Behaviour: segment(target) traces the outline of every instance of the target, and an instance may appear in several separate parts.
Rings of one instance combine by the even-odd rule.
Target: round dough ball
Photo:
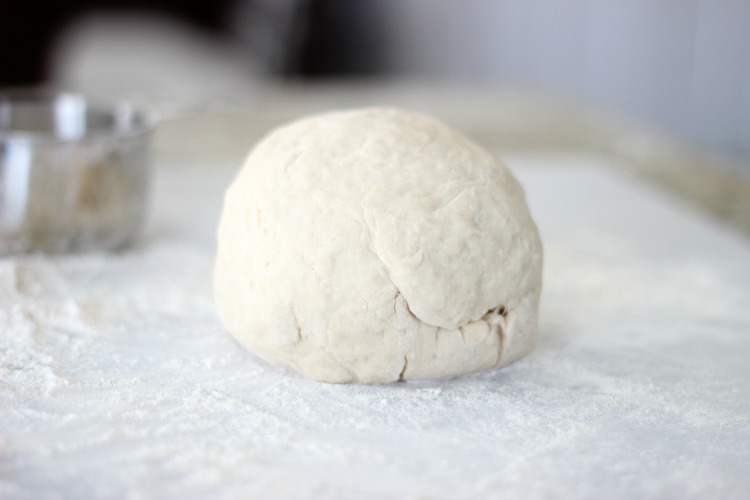
[[[303,119],[274,130],[254,148],[227,194],[218,234],[218,255],[215,267],[215,297],[223,324],[242,345],[263,359],[321,381],[373,383],[458,376],[507,364],[528,353],[533,347],[541,282],[542,250],[538,232],[528,210],[521,186],[497,159],[460,134],[428,116],[391,109],[374,108],[325,114]]]

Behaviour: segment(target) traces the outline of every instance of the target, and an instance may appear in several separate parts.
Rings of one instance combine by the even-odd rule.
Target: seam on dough
[[[394,299],[394,315],[396,309],[395,302],[398,296],[402,294],[398,285],[396,284],[391,275],[391,270],[378,251],[376,243],[379,230],[376,218],[372,217],[368,218],[372,221],[372,226],[365,213],[364,207],[360,203],[360,207],[363,211],[362,218],[362,224],[368,229],[372,246],[369,249],[382,266],[386,274],[387,279],[393,287],[398,291]],[[415,314],[409,305],[408,301],[404,296],[404,303],[409,314],[420,322],[426,325],[437,328],[444,328],[439,325],[431,323],[421,318]],[[454,330],[467,325],[476,320],[471,319],[451,330]],[[419,250],[423,252],[424,249]]]
[[[447,208],[456,201],[456,200],[470,189],[474,188],[474,190],[477,186],[473,184],[463,188],[448,201],[440,206],[433,209],[431,213],[433,214],[443,210]]]
[[[365,208],[360,204],[362,212],[361,220],[363,224],[367,229],[369,233],[371,245],[373,245],[369,249],[382,266],[391,285],[395,288],[397,292],[394,298],[394,316],[396,312],[396,301],[399,295],[402,295],[401,291],[392,278],[391,274],[391,270],[379,253],[377,249],[376,243],[379,230],[377,220],[374,216],[369,218],[365,212]],[[405,297],[404,301],[407,310],[410,315],[422,323],[432,326],[439,327],[437,326],[425,321],[417,316],[411,309]]]
[[[409,305],[407,300],[405,299],[400,291],[392,281],[391,283],[397,291],[393,299],[393,306],[394,318],[397,313],[397,302],[399,297],[403,297],[403,302],[405,305],[407,314],[418,321],[427,325],[431,326],[435,326],[428,323],[420,319],[411,309]]]
[[[393,299],[394,305],[394,316],[396,312],[396,302],[398,297],[403,295],[400,290],[391,277],[391,271],[378,253],[373,247],[372,251],[375,256],[383,267],[387,276],[387,279],[397,292]],[[404,296],[403,301],[406,307],[408,314],[422,323],[431,326],[439,328],[439,326],[425,321],[414,313],[405,297]],[[372,235],[372,230],[371,233],[371,241],[375,241]]]
[[[505,332],[504,325],[500,323],[496,324],[498,339],[498,353],[497,360],[494,366],[498,366],[502,361],[502,355],[504,347],[506,336]]]
[[[499,305],[494,308],[489,310],[482,318],[490,327],[495,329],[495,332],[498,337],[498,349],[496,361],[494,365],[495,367],[499,366],[502,361],[502,355],[507,335],[506,334],[505,327],[507,324],[507,317],[510,311],[503,305]]]
[[[292,167],[298,160],[301,157],[302,153],[301,151],[295,151],[289,159],[288,159],[283,168],[284,171],[287,172],[289,171],[290,167]]]
[[[399,376],[398,380],[401,381],[405,380],[405,373],[408,367],[408,359],[407,355],[404,355],[404,360],[403,367],[399,375]]]
[[[497,332],[498,338],[498,353],[497,360],[494,366],[499,366],[502,362],[504,346],[506,341],[506,335],[505,328],[506,324],[507,310],[504,306],[499,306],[498,311],[500,318],[496,325]],[[502,310],[502,313],[499,312]]]
[[[294,324],[295,328],[297,332],[297,340],[294,342],[299,342],[302,338],[301,330],[301,326],[298,319],[296,312],[293,305],[290,306],[290,307]]]
[[[391,276],[391,270],[378,252],[376,243],[379,228],[375,217],[367,217],[364,206],[360,205],[362,215],[360,223],[367,228],[370,238],[371,246],[368,250],[372,253],[382,266],[386,274],[387,279],[396,290],[396,293],[393,299],[393,313],[395,318],[397,311],[397,303],[398,297],[403,295]],[[437,329],[441,329],[441,327],[424,320],[414,313],[405,297],[404,296],[403,301],[406,307],[408,314],[423,324]],[[500,363],[504,340],[504,331],[498,324],[496,327],[498,331],[499,343],[497,365]],[[504,319],[507,312],[505,306],[500,305],[487,312],[481,319],[486,319],[487,315],[493,312],[497,312]],[[473,321],[469,320],[455,329],[459,330],[463,343],[466,344],[463,328]],[[459,194],[452,198],[449,204],[461,195],[466,190],[462,190]]]

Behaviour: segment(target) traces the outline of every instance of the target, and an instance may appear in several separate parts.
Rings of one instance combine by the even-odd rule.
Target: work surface
[[[535,353],[508,368],[454,380],[374,386],[320,384],[264,364],[242,350],[222,329],[212,303],[211,278],[215,230],[223,192],[234,173],[230,165],[160,168],[151,223],[138,245],[116,255],[6,258],[0,261],[0,437],[0,496],[5,499],[148,497],[161,498],[507,498],[512,497],[641,498],[739,498],[750,489],[750,242],[676,201],[587,157],[515,156],[508,161],[524,185],[545,245],[545,268],[538,344]]]

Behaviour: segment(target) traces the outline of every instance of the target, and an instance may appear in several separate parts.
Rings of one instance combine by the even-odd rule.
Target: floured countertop
[[[524,185],[545,245],[545,270],[538,347],[531,356],[507,368],[456,380],[376,386],[320,384],[266,365],[242,350],[221,328],[212,302],[211,279],[215,229],[223,193],[235,169],[219,167],[160,168],[152,221],[139,244],[117,255],[4,258],[0,269],[0,498],[409,498],[418,499],[539,497],[614,498],[741,498],[750,492],[750,242],[659,192],[604,167],[597,158],[519,156],[508,161]]]

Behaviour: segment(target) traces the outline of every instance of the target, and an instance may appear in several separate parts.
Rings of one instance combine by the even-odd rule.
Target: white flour
[[[372,386],[319,384],[268,366],[248,355],[221,330],[210,295],[214,234],[222,192],[233,172],[207,169],[163,170],[159,180],[154,220],[139,245],[119,254],[49,258],[32,256],[0,260],[0,490],[1,498],[299,498],[340,498],[673,497],[740,497],[750,488],[750,244],[645,188],[598,169],[519,169],[545,243],[546,258],[539,344],[529,358],[502,370],[449,381]],[[536,164],[545,162],[519,158],[511,167]]]

